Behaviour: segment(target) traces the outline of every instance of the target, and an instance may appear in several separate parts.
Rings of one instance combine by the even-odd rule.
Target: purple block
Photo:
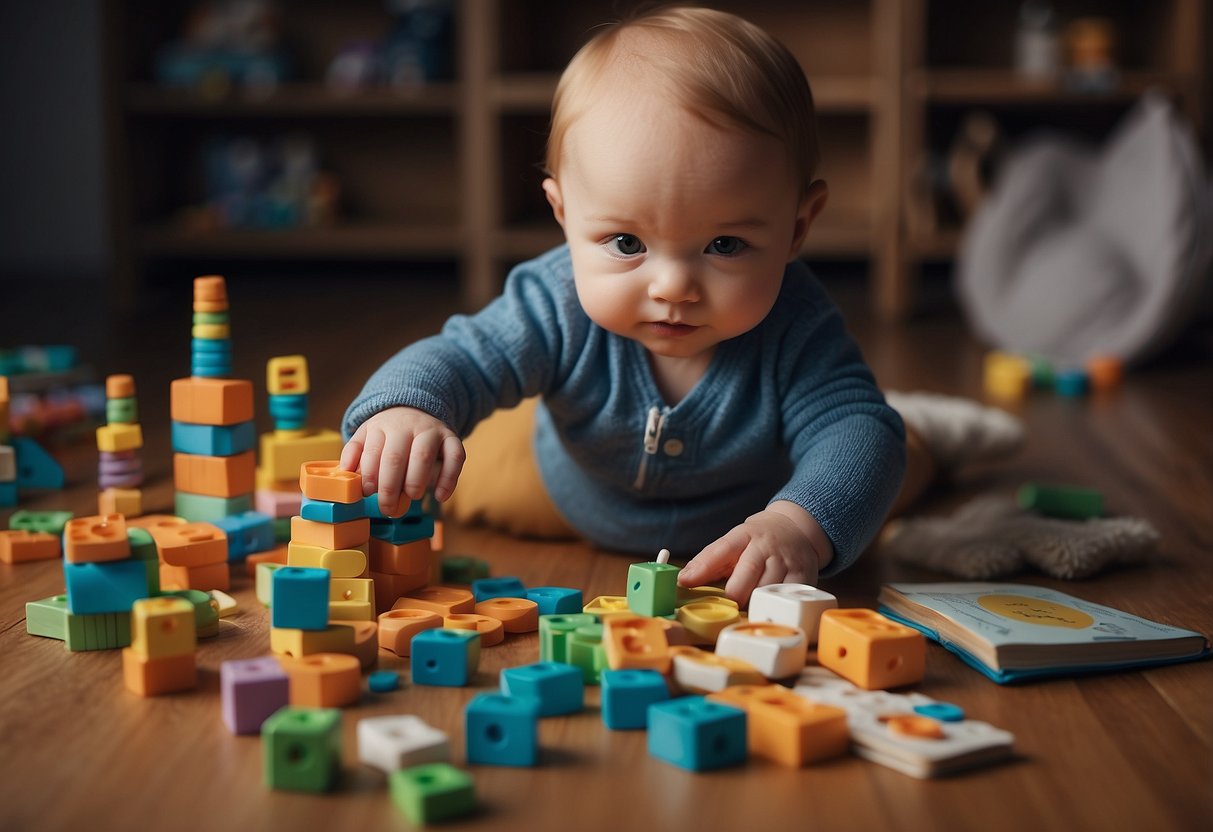
[[[114,488],[133,488],[138,486],[143,483],[144,475],[140,470],[139,472],[127,474],[108,474],[102,473],[99,477],[99,484],[101,489]]]
[[[266,656],[260,658],[224,661],[220,665],[222,714],[225,723],[234,734],[250,734],[259,733],[263,721],[279,709],[289,704],[289,684],[288,677],[274,657]]]
[[[102,459],[99,464],[99,473],[103,475],[123,475],[141,472],[143,468],[141,459],[136,458],[123,460],[106,460]]]
[[[132,449],[123,451],[113,452],[100,451],[100,460],[103,462],[111,462],[135,459],[138,455],[137,451]]]

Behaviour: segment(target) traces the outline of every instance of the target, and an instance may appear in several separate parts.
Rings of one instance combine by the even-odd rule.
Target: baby
[[[871,541],[897,494],[907,459],[903,420],[885,402],[837,310],[797,256],[827,198],[826,183],[815,179],[817,146],[811,90],[791,53],[762,30],[728,13],[698,9],[666,9],[600,30],[565,69],[555,96],[543,189],[568,244],[513,269],[501,296],[476,315],[452,317],[439,334],[402,350],[375,373],[345,414],[343,468],[362,471],[365,494],[377,493],[386,512],[404,496],[417,500],[431,484],[440,502],[452,496],[467,457],[462,438],[493,412],[541,396],[513,437],[494,436],[490,445],[520,444],[540,483],[526,497],[551,519],[606,549],[651,554],[663,546],[689,559],[679,583],[694,585],[727,578],[726,593],[743,604],[756,586],[785,581],[811,583],[848,567]],[[495,465],[482,492],[506,495],[528,488],[524,474]]]

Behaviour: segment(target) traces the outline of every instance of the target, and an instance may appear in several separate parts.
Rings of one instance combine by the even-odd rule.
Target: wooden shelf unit
[[[177,33],[190,4],[182,0],[149,6],[132,0],[107,0],[107,109],[117,301],[130,305],[151,263],[180,258],[222,269],[238,261],[321,259],[356,262],[444,259],[456,262],[466,307],[479,308],[498,292],[506,267],[561,242],[542,195],[540,170],[550,102],[561,69],[590,32],[611,14],[602,6],[551,0],[455,0],[455,80],[411,90],[371,89],[342,95],[324,85],[324,68],[345,41],[379,37],[391,25],[381,0],[295,0],[282,6],[284,35],[297,70],[296,79],[259,98],[235,92],[218,102],[155,85],[150,70],[155,49]],[[1202,0],[1161,0],[1153,5],[1117,0],[1099,6],[1121,35],[1122,83],[1106,95],[1077,94],[1059,84],[1025,81],[1009,68],[1017,2],[982,3],[980,13],[965,0],[779,0],[723,0],[706,4],[737,12],[776,34],[800,60],[810,78],[820,118],[822,171],[832,190],[828,206],[805,245],[806,257],[870,260],[872,305],[888,319],[912,313],[918,263],[952,258],[960,237],[960,227],[942,226],[923,234],[905,194],[928,149],[941,150],[941,133],[972,108],[1013,114],[1015,124],[1064,123],[1073,114],[1099,108],[1122,113],[1144,90],[1159,87],[1174,95],[1187,115],[1202,128],[1207,88],[1202,67],[1208,20]],[[201,196],[198,149],[208,131],[267,136],[303,131],[314,135],[324,165],[342,182],[343,209],[338,226],[316,229],[192,232],[177,224],[176,214]],[[1062,21],[1094,8],[1085,0],[1055,0]]]

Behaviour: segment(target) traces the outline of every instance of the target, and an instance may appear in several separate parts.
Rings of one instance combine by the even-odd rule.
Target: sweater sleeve
[[[502,295],[475,315],[457,315],[448,320],[439,334],[411,344],[387,361],[371,376],[346,412],[341,426],[347,440],[361,423],[376,413],[394,406],[419,408],[442,421],[463,437],[495,409],[513,407],[525,398],[544,392],[560,374],[560,360],[570,352],[567,342],[578,328],[575,312],[580,311],[569,275],[551,265],[560,258],[552,254],[518,266],[508,277]]]
[[[787,327],[776,360],[782,395],[782,430],[794,467],[791,479],[771,500],[787,500],[801,506],[817,520],[834,546],[834,558],[821,574],[828,577],[849,567],[873,539],[898,493],[905,467],[905,430],[900,416],[886,404],[858,348],[847,332],[842,317],[814,277],[795,277],[796,321]]]

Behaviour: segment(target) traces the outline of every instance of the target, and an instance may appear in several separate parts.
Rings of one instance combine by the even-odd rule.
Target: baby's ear
[[[807,193],[799,205],[795,221],[794,235],[788,258],[790,261],[799,257],[805,239],[813,222],[825,206],[828,200],[828,187],[824,180],[816,180],[811,183]]]
[[[558,182],[553,178],[549,177],[543,181],[542,186],[548,202],[551,205],[554,217],[563,229],[565,219],[562,193]]]

